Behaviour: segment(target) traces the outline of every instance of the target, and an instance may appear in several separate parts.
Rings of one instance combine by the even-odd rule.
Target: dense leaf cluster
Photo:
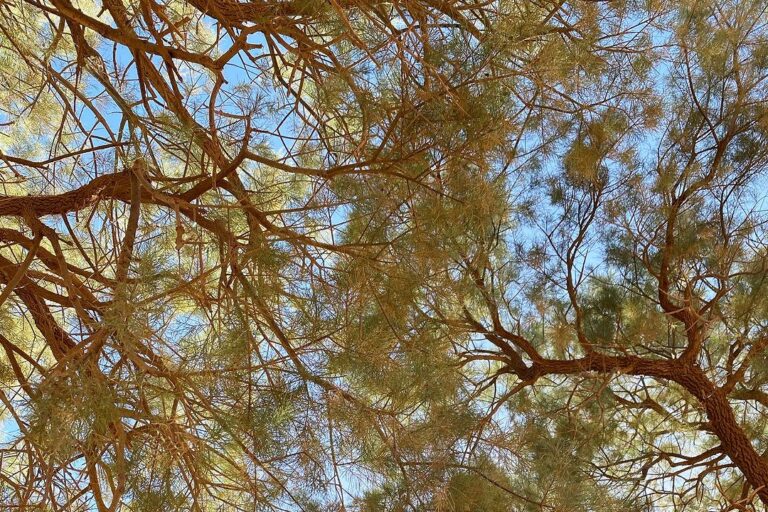
[[[0,509],[66,511],[248,510],[473,511],[756,510],[768,502],[768,292],[767,207],[768,163],[768,12],[758,0],[566,0],[6,0],[0,11]]]

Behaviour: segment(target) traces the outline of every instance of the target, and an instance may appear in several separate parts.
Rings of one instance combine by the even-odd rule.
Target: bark
[[[565,375],[588,372],[609,373],[619,372],[628,374],[669,380],[677,383],[698,399],[702,405],[709,421],[712,431],[720,441],[724,452],[739,469],[747,481],[756,491],[763,504],[768,504],[768,462],[761,457],[754,447],[736,418],[725,392],[708,379],[703,370],[696,365],[677,360],[654,360],[631,356],[617,357],[598,354],[593,354],[583,358],[571,360],[555,360],[543,359],[535,363],[519,377],[529,380],[532,372],[536,378],[549,374]]]
[[[46,340],[56,360],[61,360],[76,344],[65,330],[60,327],[54,318],[50,310],[30,279],[23,276],[18,286],[15,287],[14,292],[26,306],[37,328]],[[3,257],[0,261],[0,282],[6,285],[11,281],[17,267]]]
[[[755,489],[762,502],[768,505],[768,463],[759,455],[739,424],[724,392],[713,384],[704,374],[702,370],[694,366],[687,371],[679,373],[674,380],[684,387],[692,394],[697,397],[704,407],[713,431],[720,440],[724,451],[729,457],[740,469],[751,486]]]
[[[51,195],[17,196],[0,196],[0,216],[23,216],[30,212],[37,217],[48,215],[63,214],[82,209],[94,203],[103,198],[120,198],[124,200],[129,197],[130,187],[130,170],[98,177],[81,187],[66,193]]]

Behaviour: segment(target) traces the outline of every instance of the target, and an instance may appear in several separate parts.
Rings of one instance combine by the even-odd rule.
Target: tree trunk
[[[757,492],[762,502],[768,505],[768,464],[758,453],[736,419],[733,411],[724,393],[711,382],[697,366],[680,372],[673,379],[700,400],[704,407],[713,431],[720,440],[724,451],[732,461],[742,472],[749,483]]]

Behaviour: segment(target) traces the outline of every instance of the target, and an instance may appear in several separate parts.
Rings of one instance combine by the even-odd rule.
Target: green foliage
[[[11,3],[0,8],[0,182],[0,405],[0,507],[83,511],[232,510],[475,512],[750,509],[768,500],[767,446],[768,318],[765,187],[768,164],[768,28],[761,1],[462,2],[189,1]]]

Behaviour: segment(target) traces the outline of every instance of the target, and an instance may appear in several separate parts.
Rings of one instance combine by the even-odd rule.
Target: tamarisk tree
[[[766,238],[768,14],[760,1],[338,0],[6,0],[0,4],[0,500],[3,509],[68,511],[249,510],[469,511],[758,510],[768,503],[768,307]]]

